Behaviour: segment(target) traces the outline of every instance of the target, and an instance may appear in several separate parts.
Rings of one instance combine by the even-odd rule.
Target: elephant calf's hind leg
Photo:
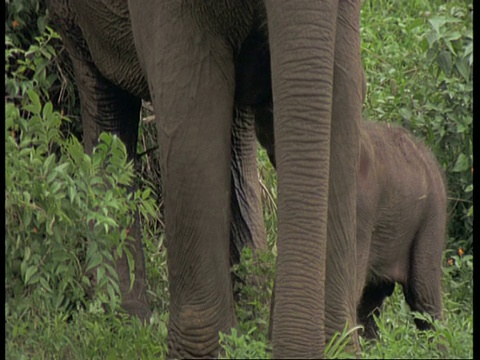
[[[360,303],[357,308],[358,320],[364,327],[363,336],[368,339],[373,339],[377,338],[377,326],[375,322],[374,316],[379,316],[382,305],[386,297],[392,294],[396,283],[389,283],[373,284],[367,285],[364,290]]]
[[[444,230],[444,226],[445,222],[441,221],[434,224],[433,221],[417,234],[414,247],[412,251],[408,281],[404,286],[404,292],[406,300],[412,311],[416,311],[429,314],[435,319],[442,319],[441,280],[442,273],[441,263],[443,247],[437,244],[443,242]],[[416,327],[421,330],[426,330],[432,328],[431,324],[426,321],[419,319],[415,319]],[[444,213],[438,216],[444,216]]]

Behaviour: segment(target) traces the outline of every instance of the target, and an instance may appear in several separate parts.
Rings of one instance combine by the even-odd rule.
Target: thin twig
[[[148,116],[142,119],[144,123],[149,123],[155,120],[155,115],[151,115],[149,116]]]
[[[447,197],[448,200],[450,201],[463,202],[471,204],[474,202],[470,200],[468,200],[457,198]]]
[[[267,196],[271,203],[275,211],[277,211],[277,207],[276,202],[270,192],[266,187],[261,178],[260,174],[258,174],[258,178],[261,186],[263,190],[267,195]]]

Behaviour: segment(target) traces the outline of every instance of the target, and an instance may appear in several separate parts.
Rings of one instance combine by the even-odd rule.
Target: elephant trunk
[[[271,55],[275,142],[278,182],[278,251],[272,324],[273,357],[298,357],[317,358],[323,356],[325,345],[325,286],[328,200],[330,163],[330,147],[334,61],[337,11],[338,4],[334,1],[299,1],[266,0]]]

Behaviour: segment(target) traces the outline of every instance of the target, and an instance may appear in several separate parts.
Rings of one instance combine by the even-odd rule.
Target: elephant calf
[[[364,336],[370,338],[376,337],[376,325],[372,314],[378,315],[384,299],[392,294],[396,282],[401,284],[407,301],[412,310],[426,312],[436,319],[441,318],[442,307],[441,300],[441,261],[445,234],[446,218],[446,188],[442,170],[431,152],[403,128],[388,124],[363,121],[360,127],[361,150],[357,179],[358,192],[357,201],[357,309],[358,321],[365,326]],[[276,166],[273,131],[273,116],[261,113],[256,116],[256,128],[258,140],[266,149],[272,164]],[[430,327],[427,323],[416,320],[417,328],[424,329]]]
[[[407,302],[413,311],[425,312],[437,319],[441,318],[442,307],[441,300],[441,262],[446,226],[446,188],[442,170],[431,152],[404,129],[390,124],[385,124],[363,121],[361,128],[361,152],[357,178],[358,193],[357,202],[357,293],[359,300],[357,311],[359,322],[365,326],[365,337],[376,338],[376,325],[373,318],[373,313],[377,315],[385,297],[392,294],[396,282],[401,284]],[[416,320],[418,329],[428,328],[428,323]]]

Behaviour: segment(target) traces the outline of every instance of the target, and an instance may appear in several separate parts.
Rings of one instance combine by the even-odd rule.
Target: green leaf
[[[69,186],[67,189],[68,195],[70,202],[70,204],[74,204],[73,203],[76,197],[77,191],[76,193],[76,188],[73,186]]]
[[[6,121],[5,124],[5,128],[8,129],[12,127],[14,123],[14,119],[15,121],[19,116],[19,109],[12,103],[6,103],[5,108],[5,117]]]
[[[26,109],[34,114],[40,115],[41,111],[41,107],[42,108],[39,95],[33,90],[31,89],[27,91],[27,93],[31,102],[32,103],[24,107],[26,108]]]
[[[64,163],[59,165],[53,170],[56,171],[58,173],[62,173],[71,165],[68,163]]]
[[[458,40],[462,38],[462,34],[460,32],[456,31],[453,31],[445,35],[444,39],[446,39],[450,41],[454,41]]]
[[[456,53],[451,42],[451,41],[448,40],[444,38],[444,42],[447,47],[454,56],[456,56]]]
[[[53,106],[51,102],[47,102],[44,106],[43,111],[43,119],[45,120],[49,119],[52,115],[53,111]]]
[[[429,48],[431,48],[433,44],[437,42],[439,38],[438,33],[434,31],[429,31],[425,36],[429,45]]]
[[[53,226],[55,222],[55,216],[52,216],[52,218],[50,222],[46,223],[46,230],[47,234],[51,236],[52,234],[53,236]]]
[[[46,173],[47,173],[53,163],[55,159],[55,154],[50,154],[52,155],[48,156],[43,165],[43,172]]]
[[[449,52],[445,51],[441,51],[438,55],[436,60],[440,68],[444,73],[445,75],[449,76],[452,70],[452,60],[451,55]]]
[[[32,281],[32,277],[37,273],[38,269],[38,267],[36,266],[29,266],[26,270],[25,274],[25,278],[24,281],[25,285],[33,284],[35,282],[30,282]]]
[[[455,65],[457,69],[460,74],[465,80],[469,81],[471,77],[471,68],[468,63],[468,60],[465,58],[460,58],[462,59],[458,59]]]
[[[51,189],[51,193],[55,194],[56,193],[62,188],[63,183],[59,182],[55,182],[52,186]],[[62,193],[60,198],[57,197],[57,203],[58,201],[58,200],[64,197],[64,194]]]
[[[97,269],[97,283],[100,284],[105,282],[105,267],[102,266],[98,266]]]
[[[433,18],[429,18],[428,21],[429,22],[436,33],[437,33],[441,32],[439,31],[440,27],[444,25],[446,21],[447,20],[443,17],[431,17]]]
[[[474,205],[470,206],[467,212],[467,216],[469,217],[473,217],[474,210],[473,212]]]
[[[32,212],[30,209],[26,208],[25,208],[22,215],[23,225],[24,228],[28,228],[29,224],[30,225],[32,217]]]
[[[399,112],[402,117],[407,121],[410,121],[412,118],[412,113],[410,109],[404,107],[400,109],[399,108]]]
[[[88,287],[92,286],[91,285],[90,280],[87,276],[84,276],[86,275],[82,276],[81,281],[82,284]]]
[[[91,253],[89,257],[89,262],[87,263],[87,267],[85,271],[87,272],[91,270],[99,265],[103,262],[103,258],[99,252],[97,251],[98,252]]]
[[[97,177],[92,178],[89,183],[89,184],[92,188],[93,186],[99,184],[103,184],[103,180],[102,178],[97,176]]]
[[[451,171],[454,172],[461,172],[465,171],[469,169],[469,162],[468,157],[464,154],[463,153],[459,155]]]
[[[45,290],[50,293],[52,292],[52,289],[48,283],[45,278],[41,277],[39,280],[40,283],[44,290]]]
[[[49,184],[54,180],[55,180],[57,176],[57,172],[53,171],[52,171],[50,172],[49,172],[47,177],[46,180],[47,184]]]
[[[144,200],[146,200],[150,197],[151,193],[151,189],[150,188],[146,188],[141,194],[141,198]]]

